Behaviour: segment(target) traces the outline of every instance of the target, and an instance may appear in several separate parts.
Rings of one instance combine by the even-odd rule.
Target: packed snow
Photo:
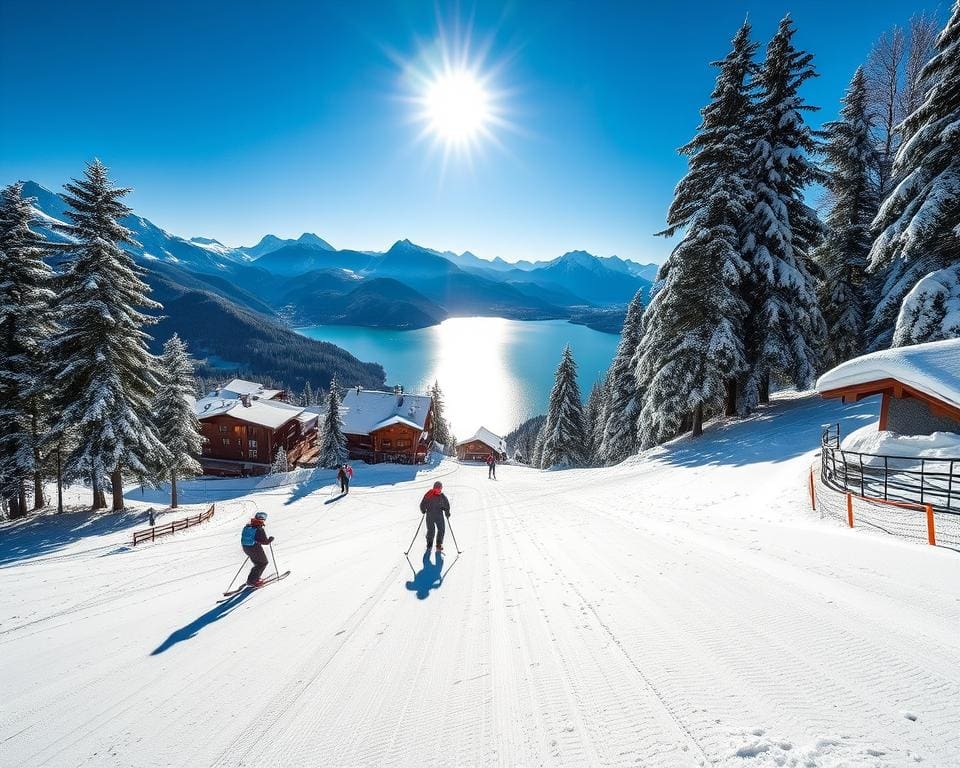
[[[876,419],[876,401],[844,406],[809,395],[780,397],[747,421],[712,425],[701,439],[682,439],[609,469],[542,471],[507,464],[489,481],[485,469],[444,459],[425,467],[357,465],[349,495],[336,496],[332,471],[301,471],[284,477],[183,482],[180,498],[189,505],[158,522],[218,504],[212,521],[153,544],[130,547],[131,530],[143,526],[146,505],[162,506],[163,493],[129,488],[124,515],[74,513],[2,524],[0,562],[7,587],[0,596],[1,764],[12,766],[437,766],[445,765],[848,766],[958,765],[960,750],[960,554],[821,519],[810,510],[806,483],[823,423],[839,421],[845,433]],[[241,564],[240,527],[257,509],[267,512],[278,565],[289,579],[219,602]],[[454,508],[443,557],[424,556],[421,530],[408,560],[403,555],[419,522],[418,501],[435,480],[441,480]]]

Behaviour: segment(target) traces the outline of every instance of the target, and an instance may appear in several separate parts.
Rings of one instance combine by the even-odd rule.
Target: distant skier
[[[486,461],[488,466],[488,479],[496,479],[496,457],[492,454],[488,454]]]
[[[267,536],[264,525],[268,514],[264,512],[257,512],[247,525],[243,528],[241,538],[242,548],[253,564],[247,579],[247,585],[255,588],[263,585],[262,574],[269,562],[263,547],[264,543],[268,545],[274,541],[274,536]]]
[[[427,525],[426,540],[426,546],[427,550],[431,549],[436,532],[436,552],[443,552],[442,548],[446,525],[444,517],[450,518],[450,506],[449,501],[442,491],[442,483],[438,480],[424,496],[420,504],[420,512],[426,516]]]
[[[337,476],[337,478],[340,484],[340,490],[341,494],[345,494],[349,493],[349,485],[352,472],[353,471],[345,464],[340,466]]]

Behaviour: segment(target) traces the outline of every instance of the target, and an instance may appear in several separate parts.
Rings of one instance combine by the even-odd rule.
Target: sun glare
[[[481,81],[469,70],[456,70],[443,73],[427,84],[424,100],[426,115],[431,131],[443,141],[456,144],[472,141],[487,128],[491,118],[490,98]]]
[[[476,44],[469,29],[461,29],[458,24],[452,31],[440,24],[437,35],[431,42],[421,45],[412,59],[397,59],[404,71],[405,93],[403,98],[414,106],[410,118],[420,126],[419,140],[427,142],[442,155],[444,172],[452,158],[464,159],[469,165],[485,144],[504,148],[497,133],[514,128],[505,118],[505,94],[497,85],[503,64],[489,60],[492,39]]]

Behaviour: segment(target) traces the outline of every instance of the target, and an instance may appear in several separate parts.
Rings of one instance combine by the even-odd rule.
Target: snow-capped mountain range
[[[210,237],[186,238],[169,233],[142,216],[132,214],[122,220],[138,243],[127,248],[149,271],[163,265],[198,275],[216,276],[221,297],[234,301],[245,292],[258,298],[256,303],[246,302],[246,306],[261,313],[265,304],[292,323],[332,322],[379,326],[385,318],[404,319],[401,327],[415,327],[437,323],[446,317],[467,314],[495,315],[521,319],[562,318],[624,306],[638,290],[647,291],[658,266],[644,265],[614,257],[598,257],[579,249],[549,261],[509,263],[501,259],[485,260],[468,251],[459,254],[420,246],[404,238],[382,253],[338,248],[312,232],[288,240],[269,233],[253,246],[232,247]],[[69,221],[67,205],[61,196],[32,181],[24,184],[24,196],[34,197],[41,228],[50,240],[62,242],[69,238],[58,225]],[[354,299],[344,299],[362,285],[364,290]]]

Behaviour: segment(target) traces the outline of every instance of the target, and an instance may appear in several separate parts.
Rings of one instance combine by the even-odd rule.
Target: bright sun
[[[425,114],[430,130],[441,140],[449,145],[462,145],[469,144],[486,131],[492,118],[490,97],[482,82],[470,70],[458,69],[438,74],[435,79],[427,83],[423,99]]]

